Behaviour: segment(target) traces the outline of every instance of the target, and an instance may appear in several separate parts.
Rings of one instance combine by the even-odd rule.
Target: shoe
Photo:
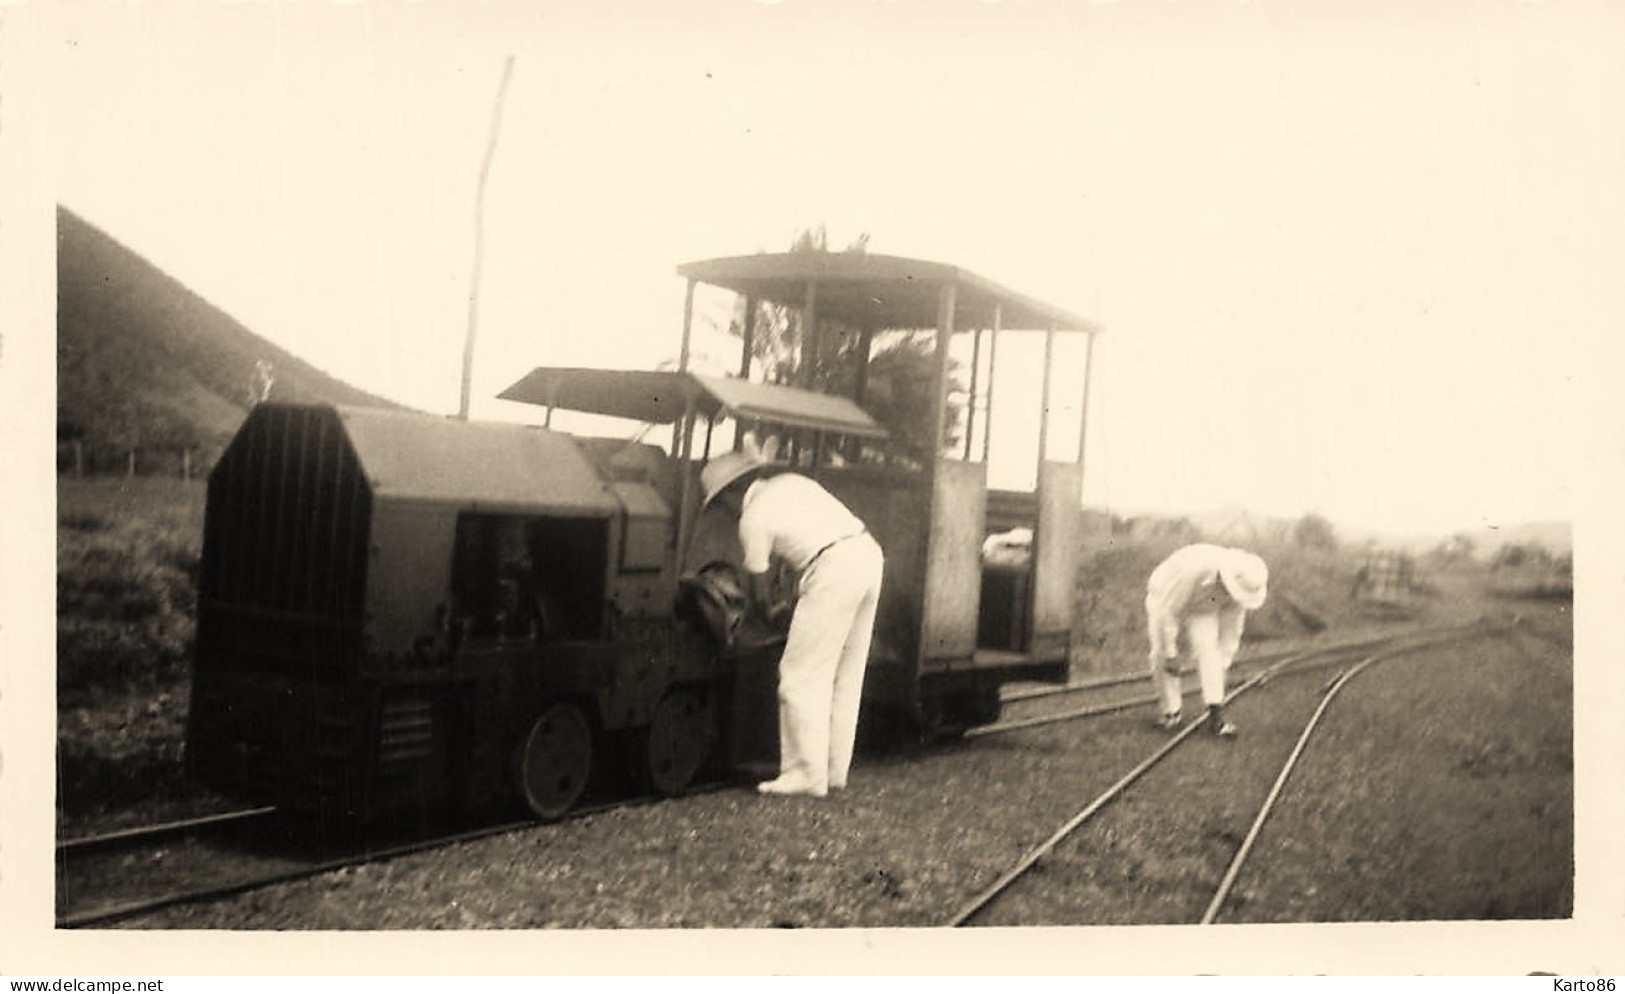
[[[802,780],[780,776],[774,780],[758,783],[756,788],[759,793],[766,795],[824,797],[827,793],[827,788],[817,786]]]
[[[1182,712],[1173,712],[1164,714],[1156,721],[1156,726],[1161,729],[1170,731],[1178,729],[1182,722]]]
[[[1235,738],[1239,731],[1235,725],[1225,720],[1222,710],[1219,706],[1209,706],[1204,717],[1206,723],[1212,735],[1224,738]]]

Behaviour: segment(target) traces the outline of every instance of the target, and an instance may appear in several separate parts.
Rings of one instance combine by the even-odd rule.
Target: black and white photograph
[[[1616,339],[1625,310],[1625,7],[1596,0],[893,0],[50,2],[0,4],[0,356],[8,491],[0,530],[0,873],[0,973],[15,975],[535,974],[1594,975],[1620,971],[1625,904],[1618,854],[1624,455]]]

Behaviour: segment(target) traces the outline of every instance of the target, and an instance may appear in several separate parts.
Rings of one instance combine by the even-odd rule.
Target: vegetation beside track
[[[98,477],[58,480],[57,659],[57,735],[59,828],[63,835],[105,830],[138,821],[160,820],[210,806],[213,800],[184,781],[180,767],[189,685],[188,669],[195,625],[196,573],[202,538],[204,482],[148,477]]]

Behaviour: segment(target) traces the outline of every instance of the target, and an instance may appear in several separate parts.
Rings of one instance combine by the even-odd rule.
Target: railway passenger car
[[[500,395],[547,408],[544,426],[468,422],[413,413],[272,403],[255,407],[209,477],[187,760],[195,777],[233,796],[336,816],[377,817],[405,810],[480,809],[517,798],[538,818],[559,817],[577,803],[595,770],[626,756],[649,788],[678,794],[707,766],[770,775],[777,763],[775,684],[779,640],[759,631],[734,639],[723,622],[740,555],[731,522],[701,508],[698,475],[718,439],[752,430],[786,439],[794,467],[823,481],[868,524],[887,556],[883,593],[861,718],[863,724],[953,730],[997,719],[1000,685],[1015,680],[1067,680],[1077,639],[1073,608],[1083,444],[1072,462],[1047,459],[1050,346],[1057,331],[1095,332],[1083,320],[954,267],[892,257],[796,253],[711,260],[678,268],[689,280],[679,369],[663,371],[536,368]],[[969,414],[984,419],[980,459],[968,424],[962,452],[947,452],[948,344],[955,332],[973,333],[978,357],[986,336],[990,382],[1000,332],[1036,327],[1046,335],[1039,456],[1032,493],[989,494],[985,471],[992,397]],[[745,295],[750,316],[761,301],[795,305],[815,358],[822,336],[848,331],[860,337],[852,396],[751,381],[751,320],[747,316],[740,376],[706,376],[687,368],[693,292],[702,281]],[[901,459],[887,432],[864,408],[869,343],[879,332],[933,328],[932,436],[925,453]],[[669,428],[669,447],[549,429],[554,408],[581,411]],[[983,541],[1014,526],[1027,538],[1018,557],[984,562]]]
[[[803,469],[819,478],[871,525],[887,556],[875,653],[864,693],[871,714],[893,713],[926,728],[953,731],[998,719],[1001,685],[1017,680],[1065,681],[1076,666],[1082,620],[1074,609],[1082,527],[1081,492],[1095,325],[1077,315],[956,266],[886,254],[794,252],[707,259],[677,267],[688,282],[682,355],[687,355],[694,291],[701,285],[732,292],[744,302],[740,378],[750,378],[754,318],[760,304],[793,310],[799,320],[801,372],[826,368],[843,354],[852,362],[847,397],[862,407],[869,402],[877,340],[900,332],[924,336],[932,359],[925,449],[899,459],[885,444],[865,449],[873,458],[850,459],[850,450],[826,442],[814,426],[797,427],[791,438]],[[1036,417],[1038,435],[1029,491],[990,491],[987,460],[998,439],[990,426],[1022,405]],[[1083,336],[1084,354],[1075,449],[1058,454],[1051,416],[1057,336]],[[993,391],[1001,343],[1016,335],[1042,335],[1043,363],[1029,392],[999,396]],[[952,439],[951,348],[956,340],[969,345],[961,439]],[[1015,555],[987,555],[989,542],[1015,533],[1025,540]]]

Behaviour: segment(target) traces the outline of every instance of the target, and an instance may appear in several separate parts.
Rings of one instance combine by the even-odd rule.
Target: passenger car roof
[[[972,272],[947,264],[895,256],[838,252],[787,252],[716,258],[678,265],[678,275],[780,305],[799,306],[805,301],[808,282],[817,282],[816,305],[819,314],[854,327],[878,330],[935,328],[938,320],[938,289],[946,283],[956,285],[956,328],[991,327],[994,305],[1000,306],[1000,327],[1011,330],[1043,330],[1053,325],[1056,331],[1099,332],[1099,327],[1072,312],[1018,292]]]
[[[657,423],[672,423],[682,416],[691,401],[696,411],[710,418],[725,414],[736,418],[857,436],[884,437],[887,431],[855,403],[847,398],[791,387],[754,383],[741,379],[675,371],[638,371],[540,366],[498,395],[502,399]]]

